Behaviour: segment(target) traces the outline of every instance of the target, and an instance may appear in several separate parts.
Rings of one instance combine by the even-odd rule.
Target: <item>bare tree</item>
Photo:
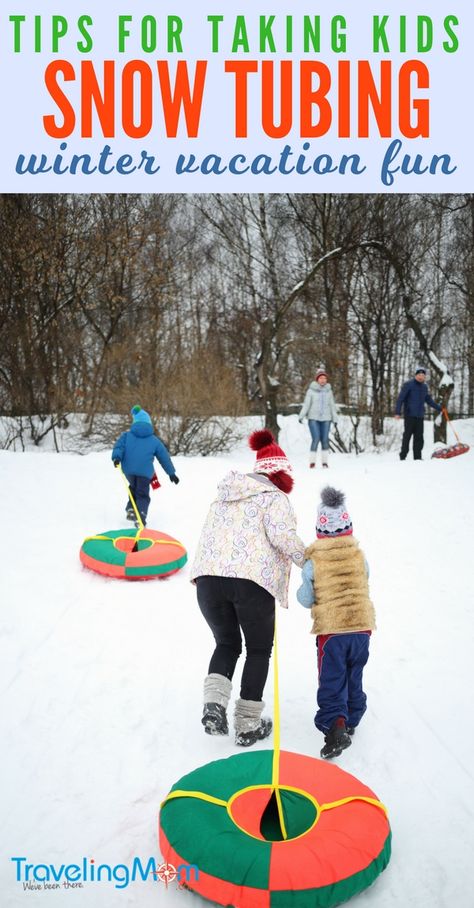
[[[436,378],[440,403],[474,411],[474,196],[379,196],[289,195],[146,196],[130,195],[53,196],[39,195],[0,197],[0,411],[21,419],[21,438],[27,425],[36,443],[74,412],[86,412],[86,429],[92,434],[105,413],[126,413],[131,403],[145,401],[165,418],[207,419],[218,406],[230,417],[246,411],[264,415],[266,425],[278,436],[278,413],[296,410],[309,377],[321,361],[328,368],[338,401],[357,419],[363,412],[371,415],[374,441],[381,433],[402,380],[422,355]],[[443,439],[447,427],[443,424],[434,431]]]

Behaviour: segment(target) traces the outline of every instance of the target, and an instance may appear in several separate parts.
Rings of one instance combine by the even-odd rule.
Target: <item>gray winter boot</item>
[[[229,731],[226,710],[229,701],[232,688],[231,682],[226,677],[216,673],[212,673],[205,678],[204,685],[204,703],[203,716],[201,721],[207,734],[214,735],[227,735]]]
[[[236,745],[248,747],[260,740],[267,738],[270,734],[272,730],[272,720],[267,717],[262,718],[262,714],[265,704],[263,701],[256,701],[246,700],[239,698],[235,704],[234,718],[235,738]]]

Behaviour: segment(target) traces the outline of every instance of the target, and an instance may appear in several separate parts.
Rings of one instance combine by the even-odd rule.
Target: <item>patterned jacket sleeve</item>
[[[304,561],[305,546],[296,533],[296,516],[290,503],[284,493],[279,492],[272,496],[263,522],[266,535],[272,546],[296,564],[301,567]]]

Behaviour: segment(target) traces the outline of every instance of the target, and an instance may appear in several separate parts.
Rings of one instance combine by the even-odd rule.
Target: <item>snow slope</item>
[[[205,901],[170,884],[137,881],[121,889],[112,882],[87,882],[83,888],[27,891],[16,881],[14,856],[35,864],[82,863],[83,858],[114,866],[157,855],[156,826],[159,803],[179,776],[208,761],[236,753],[231,740],[209,739],[200,728],[201,684],[212,648],[211,635],[197,608],[188,568],[168,580],[141,583],[107,580],[82,569],[77,553],[84,536],[123,525],[124,489],[106,454],[17,454],[0,451],[2,616],[0,670],[2,698],[3,788],[0,879],[1,905],[11,908],[26,904],[78,908],[204,908]],[[281,442],[294,463],[296,484],[293,496],[303,540],[312,540],[318,489],[327,480],[344,489],[356,532],[371,566],[370,586],[379,619],[365,678],[370,707],[352,745],[337,762],[372,787],[389,809],[393,833],[392,862],[373,887],[350,902],[356,908],[471,908],[474,902],[470,877],[474,844],[473,616],[472,567],[474,511],[473,452],[449,461],[399,462],[396,453],[333,456],[329,473],[307,470],[308,430],[292,417],[285,419]],[[289,612],[279,611],[282,747],[318,756],[323,737],[313,727],[316,687],[315,649],[308,614],[293,598]],[[174,534],[186,544],[191,555],[217,480],[230,468],[251,469],[252,455],[243,446],[233,454],[212,458],[175,458],[180,484],[174,488],[164,476],[161,490],[153,493],[149,525]],[[463,438],[474,446],[474,423],[462,423]],[[292,573],[292,594],[298,585],[297,570]],[[268,707],[271,711],[271,677],[267,687]]]

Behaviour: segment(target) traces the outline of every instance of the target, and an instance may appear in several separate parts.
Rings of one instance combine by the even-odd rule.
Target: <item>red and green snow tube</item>
[[[186,564],[187,558],[186,550],[182,544],[172,537],[160,531],[144,528],[137,533],[137,529],[125,529],[108,531],[86,539],[82,545],[80,552],[80,560],[85,567],[105,576],[131,580],[142,580],[166,577],[178,571]]]
[[[180,779],[173,788],[161,808],[159,824],[160,849],[166,862],[176,867],[187,865],[195,869],[186,876],[186,886],[205,898],[222,905],[244,908],[333,908],[370,886],[387,865],[390,858],[391,836],[386,809],[368,787],[338,767],[314,758],[284,751],[280,753],[278,790],[286,829],[284,839],[271,783],[273,751],[260,751],[237,755],[205,765]]]

